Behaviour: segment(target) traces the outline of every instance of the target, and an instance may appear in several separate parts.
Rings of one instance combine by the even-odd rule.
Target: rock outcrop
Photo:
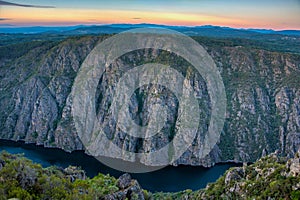
[[[112,194],[110,194],[103,198],[106,200],[116,200],[114,199],[123,200],[127,199],[138,200],[143,200],[145,199],[143,191],[139,184],[136,180],[131,179],[131,176],[128,174],[122,174],[124,175],[120,176],[117,182],[117,186],[118,186],[120,190],[119,191]]]
[[[300,176],[300,149],[299,149],[294,158],[288,161],[290,162],[287,163],[287,167],[289,170],[289,174],[290,176],[294,176],[295,177]]]
[[[72,182],[73,182],[78,179],[83,180],[85,180],[87,177],[85,171],[77,168],[78,167],[72,166],[70,166],[66,168],[63,171],[63,172],[66,177],[67,178]]]
[[[298,154],[294,158],[288,159],[285,157],[280,157],[277,152],[262,158],[250,165],[244,164],[244,167],[237,167],[229,169],[224,176],[220,177],[216,182],[207,186],[204,190],[200,190],[196,195],[198,198],[205,199],[271,199],[279,199],[283,198],[288,199],[299,199],[300,195],[299,188],[300,190],[300,183],[299,185],[300,176],[299,172],[300,168]],[[191,195],[190,199],[196,197]]]

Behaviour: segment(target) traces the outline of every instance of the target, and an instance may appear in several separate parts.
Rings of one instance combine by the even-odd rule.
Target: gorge
[[[164,87],[157,85],[149,85],[139,88],[131,98],[130,110],[133,118],[138,124],[147,124],[149,112],[154,104],[165,105],[168,109],[168,116],[166,125],[159,136],[143,142],[119,131],[107,112],[110,106],[112,93],[117,82],[124,72],[130,68],[144,63],[153,62],[166,63],[182,73],[200,98],[199,103],[202,112],[196,139],[193,144],[173,165],[186,165],[210,167],[217,163],[226,162],[253,162],[262,156],[277,151],[284,156],[293,157],[300,145],[300,90],[299,86],[300,78],[300,54],[295,52],[266,50],[247,42],[235,42],[235,39],[224,39],[200,37],[194,37],[208,52],[214,60],[223,79],[227,96],[227,109],[225,125],[219,142],[205,158],[200,158],[199,146],[201,142],[201,136],[207,132],[207,125],[210,115],[210,100],[204,80],[185,60],[174,54],[162,50],[146,49],[131,52],[121,57],[111,65],[107,67],[105,73],[100,79],[97,91],[97,114],[101,122],[106,125],[107,134],[121,149],[139,152],[153,147],[158,148],[169,142],[173,138],[177,118],[178,102],[173,94]],[[111,35],[96,36],[92,35],[43,39],[17,43],[13,42],[1,45],[0,70],[0,138],[52,147],[60,148],[68,152],[85,149],[77,135],[71,113],[72,99],[70,94],[74,80],[81,65],[85,58],[95,45]],[[298,43],[299,37],[295,37]]]

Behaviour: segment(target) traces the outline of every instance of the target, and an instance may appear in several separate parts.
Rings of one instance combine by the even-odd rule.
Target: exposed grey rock
[[[234,168],[229,171],[226,175],[225,180],[225,184],[228,185],[233,182],[235,182],[241,180],[244,176],[245,172],[244,172],[243,168],[237,168],[239,167],[235,168]]]
[[[117,184],[120,189],[118,192],[105,196],[104,200],[116,200],[114,199],[121,200],[129,199],[134,200],[143,200],[145,199],[142,188],[141,188],[139,184],[136,180],[132,180],[130,175],[127,173],[119,177]]]
[[[87,178],[84,170],[78,169],[79,168],[72,166],[70,166],[66,168],[63,171],[63,172],[67,178],[69,178],[71,182],[73,182],[77,179],[84,180]]]
[[[290,162],[287,163],[287,167],[289,170],[289,174],[290,176],[294,176],[295,177],[300,176],[300,148],[297,153],[296,153],[294,158],[288,161]]]
[[[164,106],[168,110],[165,126],[156,136],[142,140],[130,136],[118,128],[118,120],[108,112],[117,82],[127,70],[143,63],[161,61],[166,62],[183,74],[194,90],[199,102],[201,113],[198,132],[194,142],[182,156],[172,164],[200,165],[208,167],[222,161],[247,162],[253,162],[263,155],[279,150],[280,153],[292,158],[300,146],[300,91],[299,84],[300,56],[284,53],[270,52],[263,50],[249,49],[242,47],[206,47],[215,61],[222,75],[227,95],[227,106],[226,121],[221,136],[220,141],[205,158],[201,158],[201,147],[208,129],[207,125],[210,118],[210,99],[204,79],[194,71],[188,63],[174,55],[162,56],[161,51],[148,49],[132,52],[122,57],[106,68],[105,74],[100,79],[96,95],[98,121],[103,125],[105,134],[121,149],[136,152],[150,152],[161,148],[170,142],[179,123],[178,114],[179,103],[175,95],[166,88],[158,85],[147,85],[140,88],[131,96],[131,100],[128,106],[132,118],[137,124],[147,125],[152,109],[157,105]],[[57,147],[69,151],[85,149],[77,134],[71,112],[73,98],[70,94],[74,80],[82,62],[95,45],[104,38],[92,37],[83,37],[78,39],[68,39],[56,45],[36,47],[21,57],[1,65],[0,72],[1,76],[0,83],[0,139],[21,140],[50,147]],[[148,163],[150,158],[145,157],[141,162]]]
[[[130,174],[126,173],[121,176],[119,178],[117,182],[117,186],[121,189],[124,189],[130,186],[131,184],[131,178]]]

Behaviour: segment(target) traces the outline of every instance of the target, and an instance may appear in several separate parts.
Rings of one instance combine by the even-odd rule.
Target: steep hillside
[[[97,111],[100,122],[106,126],[106,134],[121,148],[137,152],[146,151],[147,149],[160,148],[173,139],[177,119],[178,101],[170,91],[162,86],[156,85],[150,85],[139,88],[131,98],[129,109],[134,120],[139,124],[147,124],[150,112],[154,104],[164,105],[168,108],[167,123],[159,136],[144,141],[125,134],[118,129],[107,111],[112,101],[111,97],[117,82],[124,73],[131,67],[150,62],[158,62],[164,64],[168,64],[179,71],[190,83],[199,99],[198,103],[201,109],[201,117],[197,136],[193,144],[174,165],[181,164],[210,166],[215,163],[227,161],[246,162],[252,162],[264,155],[268,154],[277,150],[281,154],[292,158],[300,145],[300,55],[280,52],[272,52],[243,45],[239,46],[223,40],[218,40],[195,37],[197,41],[204,46],[215,61],[223,79],[227,95],[227,110],[226,121],[219,142],[207,157],[200,159],[200,147],[203,135],[207,133],[207,126],[210,115],[210,100],[204,80],[185,60],[174,54],[164,51],[148,49],[131,52],[122,56],[111,65],[107,67],[105,73],[99,82],[97,93]],[[70,94],[74,80],[83,61],[96,44],[109,36],[87,36],[69,38],[62,41],[39,41],[2,46],[0,61],[0,139],[21,140],[50,147],[58,147],[68,151],[84,148],[77,135],[71,113],[72,99]]]

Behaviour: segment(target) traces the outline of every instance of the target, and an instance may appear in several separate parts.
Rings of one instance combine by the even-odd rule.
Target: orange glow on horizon
[[[282,29],[289,29],[300,30],[300,26],[296,23],[287,25],[281,24],[274,25],[276,22],[270,28],[270,21],[264,20],[248,20],[240,18],[239,19],[235,18],[214,16],[210,15],[187,13],[163,12],[145,11],[115,10],[94,10],[88,9],[84,10],[78,9],[47,9],[25,8],[19,8],[7,7],[1,10],[1,17],[11,19],[6,21],[2,20],[0,24],[12,24],[16,26],[30,26],[41,25],[54,26],[67,25],[90,24],[108,24],[125,23],[129,24],[150,23],[154,24],[177,25],[193,26],[206,25],[227,26],[235,28],[268,28],[277,30]]]

